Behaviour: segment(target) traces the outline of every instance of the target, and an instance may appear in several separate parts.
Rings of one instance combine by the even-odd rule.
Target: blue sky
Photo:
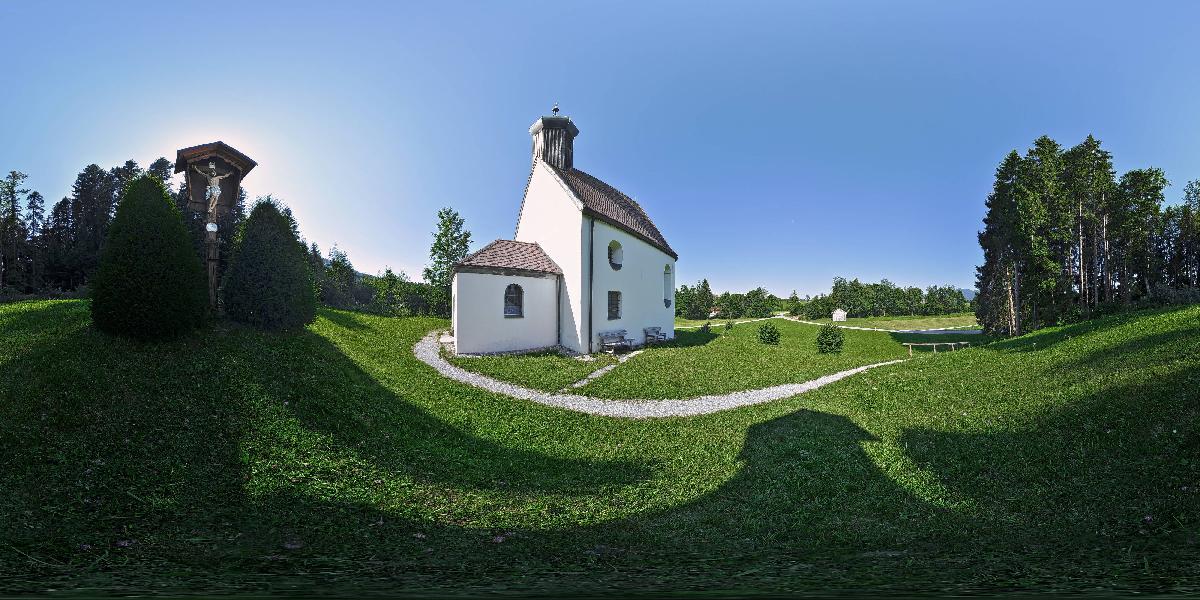
[[[579,3],[563,1],[548,4],[324,3],[0,3],[5,82],[0,99],[0,169],[28,172],[28,183],[53,202],[67,194],[77,171],[92,161],[108,168],[132,157],[143,165],[185,146],[222,139],[261,163],[243,184],[251,196],[272,193],[293,207],[305,236],[326,248],[337,242],[361,271],[376,272],[387,264],[419,278],[438,207],[453,206],[464,216],[477,246],[512,234],[529,163],[528,126],[556,102],[580,127],[575,164],[639,199],[679,253],[680,283],[708,277],[717,291],[763,285],[779,295],[825,291],[834,275],[918,285],[949,283],[970,288],[981,256],[975,239],[994,168],[1009,149],[1024,149],[1043,132],[1070,146],[1092,132],[1114,154],[1118,170],[1158,165],[1172,181],[1167,200],[1178,201],[1184,181],[1200,178],[1200,3],[1058,3]]]

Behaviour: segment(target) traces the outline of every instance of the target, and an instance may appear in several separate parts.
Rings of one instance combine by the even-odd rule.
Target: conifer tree
[[[100,329],[114,334],[141,339],[160,339],[172,337],[199,326],[207,315],[207,288],[204,270],[192,249],[180,216],[160,181],[150,176],[140,176],[129,183],[121,196],[93,282],[91,310],[94,323]]]
[[[325,267],[322,288],[322,301],[329,306],[346,309],[354,308],[354,288],[357,276],[356,271],[345,252],[339,249],[335,244],[330,250],[328,263]]]
[[[38,191],[33,191],[28,194],[26,203],[25,220],[26,239],[23,245],[22,255],[26,266],[26,287],[32,290],[42,290],[45,254],[44,230],[45,226],[44,199]]]
[[[313,241],[309,247],[308,258],[310,266],[313,272],[315,287],[318,299],[323,297],[325,262],[323,255],[318,245]]]
[[[787,301],[787,307],[786,309],[789,315],[796,316],[800,314],[802,306],[801,301],[796,290],[793,290]]]
[[[984,218],[984,230],[979,233],[979,241],[984,253],[984,264],[977,269],[977,286],[976,318],[983,328],[990,332],[1019,335],[1021,331],[1021,307],[1020,302],[1021,266],[1017,245],[1018,214],[1016,199],[1017,176],[1021,166],[1021,158],[1015,150],[1009,153],[996,171],[993,189],[986,202],[987,212]]]
[[[163,183],[169,194],[172,193],[171,179],[174,164],[164,157],[160,157],[152,162],[145,172],[150,175],[158,179]]]
[[[1102,288],[1104,258],[1101,251],[1103,234],[1102,223],[1106,217],[1107,205],[1115,191],[1115,176],[1110,153],[1102,149],[1099,141],[1089,135],[1083,142],[1064,153],[1064,188],[1070,202],[1070,209],[1074,215],[1073,238],[1069,254],[1070,258],[1063,271],[1073,273],[1071,284],[1075,289],[1076,306],[1084,316],[1088,314],[1097,306]]]
[[[21,214],[21,201],[30,190],[21,187],[28,175],[15,170],[10,172],[0,183],[0,291],[14,283],[13,279],[18,267],[18,249],[24,230]]]
[[[1162,169],[1152,168],[1134,169],[1121,176],[1118,189],[1119,206],[1116,221],[1120,241],[1122,296],[1123,302],[1128,305],[1135,291],[1148,295],[1156,277],[1153,266],[1153,234],[1163,198],[1163,190],[1169,184]]]
[[[692,317],[696,319],[707,318],[712,312],[715,300],[709,283],[705,277],[694,289],[694,297],[693,302],[696,313],[700,316]]]
[[[687,318],[691,318],[690,315],[691,308],[694,302],[694,290],[689,286],[685,284],[681,284],[676,290],[675,295],[675,312],[676,316]]]
[[[222,290],[225,310],[231,319],[262,329],[272,330],[298,328],[315,320],[316,300],[315,286],[306,248],[300,239],[296,222],[290,211],[284,209],[268,195],[257,203],[235,239]]]

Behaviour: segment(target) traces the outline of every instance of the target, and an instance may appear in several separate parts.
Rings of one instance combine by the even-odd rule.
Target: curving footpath
[[[537,391],[464,370],[441,358],[437,332],[433,332],[421,339],[413,348],[416,357],[450,379],[492,392],[541,404],[599,416],[636,419],[693,416],[701,415],[778,400],[809,391],[873,368],[903,362],[902,359],[867,365],[821,377],[807,382],[774,386],[760,389],[735,392],[723,395],[713,395],[681,400],[611,400],[578,395]]]

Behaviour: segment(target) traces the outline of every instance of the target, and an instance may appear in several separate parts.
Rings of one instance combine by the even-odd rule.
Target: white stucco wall
[[[558,178],[540,159],[533,171],[523,204],[514,240],[538,243],[547,254],[563,271],[564,288],[560,301],[562,305],[562,345],[572,351],[584,352],[585,320],[583,309],[583,286],[587,275],[582,260],[582,230],[584,222],[580,206]]]
[[[452,312],[456,351],[467,354],[517,351],[552,346],[558,343],[556,298],[558,283],[557,276],[538,277],[474,273],[455,273],[452,284],[453,297]],[[513,282],[523,288],[523,317],[504,317],[504,295],[506,287]]]
[[[676,270],[675,259],[641,239],[597,219],[595,224],[592,320],[593,328],[591,335],[593,347],[598,347],[599,333],[625,328],[628,337],[640,344],[643,340],[643,327],[659,326],[670,338],[674,338],[674,295]],[[609,290],[622,292],[620,319],[608,320],[608,294]],[[614,270],[609,264],[607,247],[614,240],[621,244],[623,256],[622,269]],[[669,289],[664,284],[664,269],[668,265],[671,271]],[[664,298],[671,300],[671,306],[664,306]]]
[[[532,173],[514,238],[518,241],[537,242],[563,271],[561,344],[570,350],[586,353],[598,347],[599,333],[624,328],[630,338],[643,342],[643,327],[658,326],[670,337],[674,337],[674,295],[676,266],[673,258],[639,238],[599,220],[595,222],[594,269],[592,273],[595,294],[588,288],[589,257],[593,248],[591,218],[582,215],[582,207],[553,171],[539,160]],[[622,319],[607,320],[607,294],[609,290],[622,291]],[[622,270],[614,271],[607,261],[607,245],[614,239],[622,244],[624,259]],[[670,290],[664,286],[663,271],[668,264],[671,268]],[[592,307],[591,332],[589,332],[587,308]],[[664,307],[664,297],[673,303]]]

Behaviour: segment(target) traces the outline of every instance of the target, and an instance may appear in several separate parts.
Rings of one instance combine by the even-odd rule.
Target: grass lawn
[[[850,326],[898,330],[924,329],[963,328],[974,328],[979,326],[973,313],[964,313],[953,315],[927,316],[897,316],[850,318],[837,324]],[[828,318],[811,320],[814,322],[823,323],[833,322]]]
[[[711,323],[713,327],[721,326],[729,319],[724,319],[719,317],[712,319],[688,319],[676,316],[674,325],[677,327],[697,327],[707,323]],[[739,318],[732,320],[736,323],[758,320],[753,318]]]
[[[924,335],[845,330],[846,344],[841,354],[820,354],[816,351],[815,340],[819,327],[776,318],[770,322],[780,328],[783,338],[778,346],[762,345],[756,337],[760,322],[742,324],[727,332],[723,326],[714,326],[708,334],[693,330],[678,330],[674,342],[651,347],[599,378],[573,392],[602,398],[625,399],[675,399],[761,388],[786,383],[798,383],[859,366],[907,357],[907,350],[901,342],[930,342],[972,341],[975,346],[989,340],[981,336],[968,334]],[[464,369],[539,390],[558,391],[601,367],[616,362],[610,355],[596,353],[597,360],[589,363],[551,353],[540,353],[531,355],[476,358],[445,357]],[[916,348],[918,353],[932,353],[932,348]]]
[[[168,343],[138,345],[95,332],[83,301],[43,301],[0,305],[0,593],[36,593],[84,586],[91,593],[284,593],[318,586],[343,593],[584,593],[719,589],[740,593],[820,592],[866,589],[968,591],[1200,590],[1200,343],[1200,307],[1113,317],[877,369],[791,399],[694,418],[635,421],[593,417],[490,394],[446,380],[411,355],[412,345],[444,320],[383,318],[322,309],[315,325],[291,334],[265,334],[224,325]]]
[[[585,361],[570,357],[566,357],[556,352],[543,352],[531,354],[507,356],[459,357],[443,352],[443,357],[452,363],[464,369],[534,389],[546,391],[558,391],[584,378],[596,370],[616,362],[616,358],[609,354],[599,353],[593,355],[593,360]]]
[[[692,330],[679,330],[673,343],[651,348],[578,390],[582,394],[606,398],[644,398],[649,399],[684,398],[766,387],[779,384],[801,382],[854,367],[905,357],[907,352],[889,333],[845,330],[845,347],[841,354],[819,354],[814,343],[820,327],[779,319],[769,321],[780,329],[782,336],[779,346],[763,345],[756,335],[762,322],[740,324],[727,332],[723,326],[715,327],[707,334]]]

